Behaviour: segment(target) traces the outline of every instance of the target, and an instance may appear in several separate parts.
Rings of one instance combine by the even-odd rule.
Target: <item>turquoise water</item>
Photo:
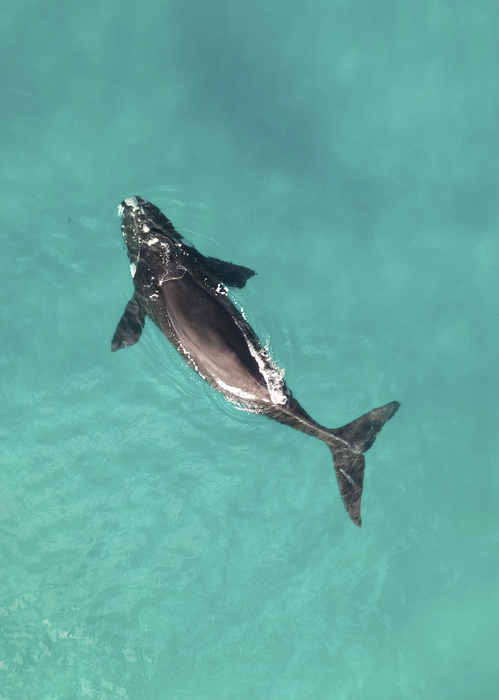
[[[17,0],[1,9],[2,108],[0,114],[2,215],[0,581],[0,697],[9,700],[131,699],[138,700],[492,700],[498,699],[497,432],[496,47],[495,4],[490,1],[253,0],[64,2]],[[123,198],[137,193],[153,201],[202,252],[251,267],[259,273],[236,296],[263,341],[268,341],[296,397],[317,420],[334,428],[391,399],[403,404],[367,456],[362,529],[354,528],[341,504],[329,450],[318,441],[228,404],[191,372],[150,322],[137,346],[111,354],[109,341],[133,289],[115,208]]]

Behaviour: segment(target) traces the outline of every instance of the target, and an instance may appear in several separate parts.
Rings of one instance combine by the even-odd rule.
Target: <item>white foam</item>
[[[264,349],[258,350],[252,343],[250,339],[246,337],[246,340],[251,353],[257,363],[261,373],[264,378],[273,404],[282,405],[286,404],[287,398],[283,390],[283,384],[284,370],[278,367],[273,360],[268,352]]]
[[[260,371],[266,383],[272,403],[276,405],[282,405],[286,404],[288,399],[283,389],[283,381],[285,370],[280,368],[274,361],[270,353],[269,347],[257,349],[245,332],[244,327],[240,326],[252,355],[256,361]],[[237,300],[231,297],[233,302],[240,312],[244,320],[248,320],[243,308]]]

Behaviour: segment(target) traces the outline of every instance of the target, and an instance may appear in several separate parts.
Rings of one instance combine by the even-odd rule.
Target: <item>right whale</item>
[[[184,359],[199,375],[230,400],[253,412],[259,413],[325,442],[331,451],[340,493],[349,516],[357,526],[361,525],[361,507],[365,462],[363,454],[372,446],[381,428],[397,411],[400,405],[396,400],[374,409],[340,428],[327,429],[310,417],[294,397],[283,379],[283,372],[278,369],[244,316],[230,299],[227,287],[243,288],[249,278],[255,274],[252,269],[204,256],[175,230],[172,224],[158,208],[139,196],[126,198],[118,208],[122,223],[122,232],[127,246],[134,286],[134,292],[117,327],[112,343],[113,352],[134,344],[139,340],[147,315],[151,318]]]

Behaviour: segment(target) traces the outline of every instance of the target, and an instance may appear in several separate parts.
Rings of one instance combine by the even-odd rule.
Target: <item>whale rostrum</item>
[[[323,427],[307,414],[288,388],[283,378],[283,372],[277,367],[243,314],[232,301],[228,293],[228,287],[242,288],[255,272],[249,268],[205,256],[175,230],[170,220],[154,205],[143,198],[136,196],[125,199],[118,208],[122,223],[122,233],[127,246],[134,287],[134,292],[118,324],[112,342],[112,351],[136,344],[142,334],[146,316],[150,317],[169,341],[195,371],[215,389],[237,404],[323,441],[331,450],[340,493],[349,516],[356,525],[361,526],[361,503],[365,465],[364,454],[372,445],[381,428],[397,411],[400,405],[396,400],[374,409],[340,428],[330,429]]]

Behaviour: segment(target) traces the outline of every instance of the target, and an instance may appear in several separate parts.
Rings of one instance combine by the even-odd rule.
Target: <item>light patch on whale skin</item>
[[[229,394],[240,399],[252,401],[256,401],[259,399],[255,395],[238,388],[229,385],[224,382],[219,378],[215,378],[216,383],[225,394]]]
[[[130,266],[130,271],[132,278],[134,278],[136,273],[137,268],[137,264],[135,263],[131,263]]]
[[[257,362],[260,371],[265,380],[270,397],[273,404],[284,405],[287,401],[287,397],[283,391],[283,384],[284,370],[278,367],[274,362],[268,352],[264,350],[259,351],[254,346],[248,337],[245,336],[251,354]]]
[[[225,296],[228,296],[228,288],[224,285],[222,283],[218,283],[216,290],[216,292]]]
[[[150,247],[151,247],[155,244],[159,242],[159,239],[155,237],[147,241],[147,245]]]
[[[349,475],[341,468],[339,470],[345,477],[351,485],[355,485],[355,482],[353,478]]]
[[[150,232],[150,229],[148,225],[146,224],[144,224],[142,228],[143,232],[146,233]]]
[[[255,347],[246,333],[243,327],[239,326],[244,336],[251,354],[256,361],[267,386],[272,403],[276,405],[283,405],[287,403],[287,397],[283,390],[283,379],[285,374],[285,370],[280,368],[274,361],[267,347],[259,350]],[[236,298],[231,296],[231,299],[247,323],[248,319],[243,308]]]
[[[191,355],[187,349],[178,340],[178,345],[177,349],[183,354],[186,359],[187,363],[198,373],[200,377],[206,381],[209,381],[207,377],[203,374],[199,368]]]
[[[125,204],[130,207],[131,207],[135,210],[139,207],[137,198],[133,196],[134,197],[129,197],[124,200]]]

